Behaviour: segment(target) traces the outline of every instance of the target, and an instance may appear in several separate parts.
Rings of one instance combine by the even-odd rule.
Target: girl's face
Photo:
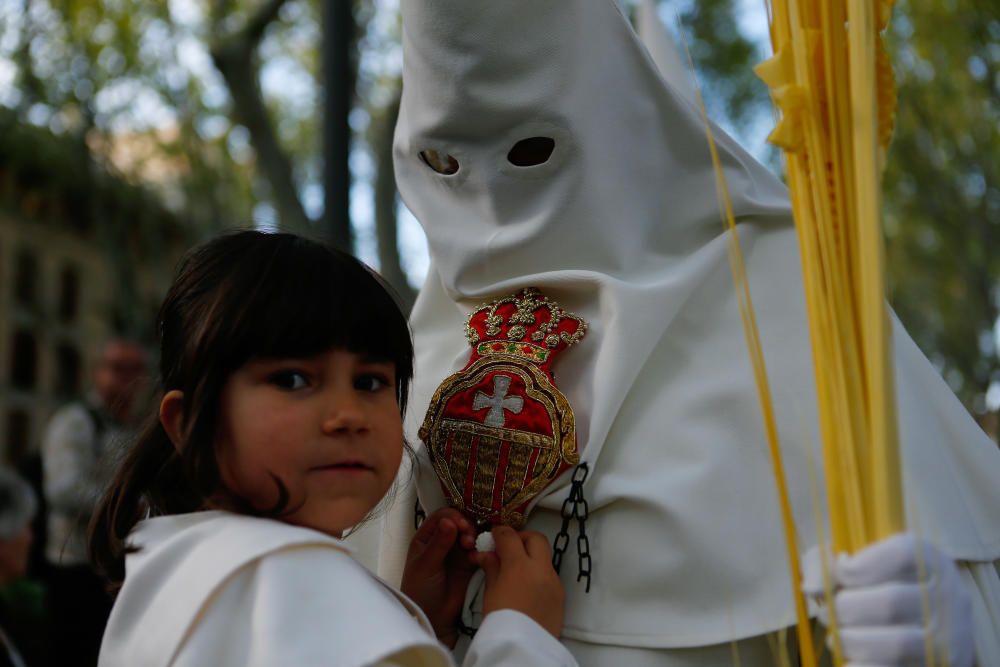
[[[335,348],[311,358],[251,360],[230,376],[222,392],[220,430],[216,449],[221,477],[227,488],[262,511],[275,506],[279,499],[275,476],[288,488],[288,512],[279,518],[289,523],[312,528],[337,537],[364,518],[377,505],[392,485],[402,458],[403,440],[401,419],[396,398],[394,364]]]

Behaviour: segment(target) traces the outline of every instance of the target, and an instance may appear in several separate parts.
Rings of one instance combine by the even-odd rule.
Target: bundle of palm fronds
[[[895,113],[894,80],[881,37],[891,12],[892,0],[769,0],[769,20],[774,56],[755,69],[768,86],[782,117],[769,140],[784,149],[795,220],[799,238],[815,368],[822,447],[834,550],[851,552],[904,529],[891,342],[891,323],[886,304],[880,213],[880,178]]]

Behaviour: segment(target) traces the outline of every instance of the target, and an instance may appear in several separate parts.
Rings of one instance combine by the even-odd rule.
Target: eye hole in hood
[[[434,171],[443,175],[454,175],[459,171],[460,165],[456,158],[448,154],[431,149],[425,149],[419,153],[421,160]]]
[[[512,147],[507,156],[508,161],[515,166],[522,167],[536,166],[547,162],[555,149],[555,141],[548,137],[531,137],[519,141]]]

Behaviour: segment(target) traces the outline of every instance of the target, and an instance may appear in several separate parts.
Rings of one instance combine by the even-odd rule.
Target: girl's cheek
[[[228,491],[236,494],[252,502],[255,496],[259,495],[259,490],[268,479],[263,465],[249,457],[245,453],[241,454],[231,442],[224,442],[216,447],[216,454],[221,482]]]

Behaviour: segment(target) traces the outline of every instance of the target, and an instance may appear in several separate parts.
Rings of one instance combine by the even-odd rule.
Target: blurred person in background
[[[86,530],[97,499],[110,479],[119,443],[126,441],[132,433],[135,398],[144,390],[148,357],[144,348],[134,340],[115,338],[102,347],[93,378],[93,389],[84,400],[71,403],[58,410],[47,426],[41,449],[44,479],[44,496],[48,509],[46,554],[50,609],[54,633],[59,637],[55,664],[96,665],[100,642],[111,606],[111,600],[102,582],[89,565],[86,554]]]
[[[37,499],[29,484],[9,468],[0,466],[0,667],[27,667],[42,664],[41,651],[44,646],[43,595],[41,586],[25,578],[32,536],[31,521],[37,509]]]

